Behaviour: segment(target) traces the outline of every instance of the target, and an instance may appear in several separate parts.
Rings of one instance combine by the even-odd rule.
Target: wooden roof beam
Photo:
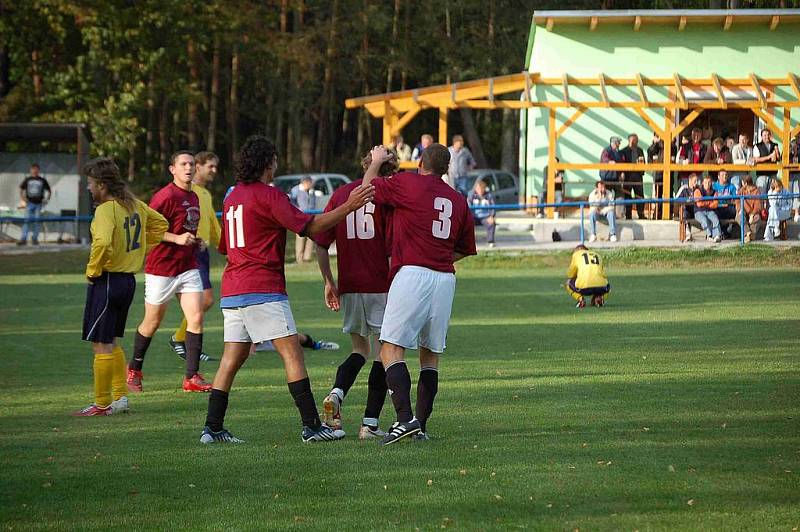
[[[712,80],[717,93],[719,103],[720,103],[723,109],[727,109],[727,101],[724,95],[723,89],[721,85],[719,77],[716,73],[711,73]]]
[[[725,31],[729,31],[733,23],[733,16],[731,15],[727,15],[724,20],[723,29]]]
[[[562,78],[563,97],[564,103],[568,105],[570,104],[569,91],[569,82],[568,75],[565,73]]]
[[[687,103],[682,83],[680,76],[676,73],[673,74],[674,85],[676,93],[676,96],[682,107],[685,108],[687,107]]]
[[[635,32],[636,32],[640,31],[642,24],[642,17],[637,15],[634,20],[634,24],[633,28]]]
[[[788,76],[789,82],[798,100],[800,100],[800,82],[797,75],[793,73],[789,73]]]
[[[553,30],[554,24],[554,18],[552,17],[548,17],[547,20],[546,25],[546,29],[549,33],[550,32]]]
[[[754,73],[750,73],[749,78],[752,86],[756,94],[758,100],[762,108],[767,108],[767,102],[766,98],[763,93],[760,83],[757,77]]]
[[[643,79],[640,73],[636,73],[636,79],[640,96],[641,102],[646,105],[649,103],[647,98]]]
[[[531,92],[532,86],[531,81],[531,77],[529,72],[525,72],[524,79],[525,84],[524,95],[523,94],[524,101],[529,102],[531,101]]]
[[[773,31],[778,27],[780,21],[780,17],[779,15],[775,15],[771,17],[769,28],[772,32]]]
[[[605,76],[602,72],[599,75],[599,85],[601,96],[602,102],[605,107],[609,107],[609,101],[606,87]]]
[[[589,27],[590,31],[595,31],[597,27],[599,22],[599,18],[597,16],[593,16],[590,20],[590,25]]]
[[[688,20],[686,16],[681,16],[679,20],[678,31],[684,31],[684,28],[685,30],[687,24],[687,20]]]

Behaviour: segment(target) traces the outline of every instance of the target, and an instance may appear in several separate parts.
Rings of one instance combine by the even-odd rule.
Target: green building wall
[[[584,25],[555,25],[552,32],[536,24],[532,25],[526,69],[546,77],[596,77],[601,73],[612,78],[633,78],[637,72],[649,78],[670,78],[676,72],[684,78],[708,78],[713,72],[724,78],[747,78],[751,71],[762,78],[777,77],[785,78],[788,72],[797,72],[800,66],[800,24],[783,24],[771,32],[768,27],[734,24],[727,32],[719,25],[692,23],[691,18],[682,32],[673,25],[643,25],[638,33],[628,24],[600,23],[594,32]],[[613,108],[591,108],[566,131],[557,144],[557,156],[562,162],[579,163],[597,162],[611,135],[626,138],[629,133],[638,133],[641,147],[646,150],[652,138],[652,129],[633,109]],[[540,195],[548,156],[548,109],[535,107],[521,112],[520,149],[520,175],[525,196]],[[598,171],[570,171],[565,174],[566,195],[572,197],[587,196],[598,176]],[[539,85],[533,91],[535,100],[563,101],[562,87],[547,87]],[[637,88],[619,88],[608,86],[607,93],[610,100],[639,101]],[[589,100],[600,101],[598,90],[571,86],[568,94],[572,101]],[[647,88],[647,95],[650,100],[665,100],[667,89]],[[567,108],[557,111],[558,127],[574,113],[574,109]],[[664,124],[663,110],[651,109],[647,111],[657,124]],[[790,88],[775,94],[776,100],[795,99]],[[652,195],[652,176],[645,175],[645,195]],[[800,109],[791,114],[793,126],[800,120]],[[774,118],[777,124],[782,124],[783,114],[778,110]]]

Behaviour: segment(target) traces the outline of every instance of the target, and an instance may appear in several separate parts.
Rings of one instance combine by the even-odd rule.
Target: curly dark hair
[[[273,163],[277,156],[277,151],[273,142],[264,136],[259,135],[255,135],[248,138],[237,153],[234,162],[234,173],[236,180],[246,183],[250,183],[259,181],[267,168]]]

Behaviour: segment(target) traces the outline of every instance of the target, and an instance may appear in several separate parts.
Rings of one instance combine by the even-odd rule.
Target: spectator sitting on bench
[[[589,241],[594,243],[597,239],[596,232],[596,226],[598,215],[604,216],[607,218],[609,226],[609,239],[612,243],[617,241],[616,232],[616,223],[613,191],[606,190],[606,184],[602,181],[597,181],[595,188],[589,195],[590,208],[589,212],[591,227],[591,235]]]
[[[745,217],[743,230],[745,234],[744,241],[749,242],[756,237],[761,219],[761,213],[763,204],[762,200],[755,198],[747,198],[743,200]],[[760,195],[758,187],[754,185],[751,175],[746,175],[742,177],[742,185],[738,192],[739,195]],[[742,200],[736,200],[737,210],[737,221],[741,221]]]
[[[713,189],[719,197],[728,196],[736,196],[736,188],[728,181],[728,174],[726,170],[720,170],[718,173],[718,181],[713,184]],[[720,221],[727,220],[734,220],[736,216],[736,210],[732,200],[719,200],[718,207],[716,210],[717,215]],[[727,224],[723,231],[726,238],[730,237],[731,224]]]
[[[764,241],[771,241],[780,236],[780,223],[791,219],[792,200],[789,196],[789,192],[785,189],[781,180],[777,179],[773,179],[770,185],[770,191],[768,197],[769,208],[764,237]]]
[[[694,218],[694,207],[693,202],[688,201],[681,204],[679,208],[679,220],[684,224],[682,227],[682,241],[688,241],[692,240],[691,229],[688,224],[688,220]],[[698,184],[698,176],[694,171],[688,175],[688,183],[681,185],[674,198],[682,198],[689,199],[694,197],[694,192],[697,188]]]
[[[495,200],[493,195],[488,191],[486,183],[481,178],[475,182],[473,189],[470,193],[468,199],[468,204],[473,207],[486,206],[490,206],[495,205]],[[491,209],[474,209],[473,214],[475,221],[486,227],[487,235],[487,241],[490,247],[494,247],[496,222],[495,217],[495,211]]]
[[[694,219],[699,222],[702,228],[706,233],[707,241],[720,242],[722,239],[719,219],[715,211],[718,206],[718,201],[714,199],[701,200],[700,198],[709,197],[716,197],[716,193],[713,188],[712,179],[709,175],[703,178],[702,185],[694,190],[695,206]]]

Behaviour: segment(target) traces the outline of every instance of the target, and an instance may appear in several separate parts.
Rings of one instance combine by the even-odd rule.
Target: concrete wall
[[[800,65],[800,24],[782,24],[774,31],[759,26],[734,24],[727,33],[718,25],[693,23],[691,19],[683,32],[671,25],[645,25],[636,33],[629,24],[601,24],[593,32],[583,25],[556,25],[551,33],[543,26],[534,26],[528,70],[549,77],[561,77],[565,72],[572,77],[597,77],[601,72],[610,77],[631,78],[638,72],[647,77],[669,78],[676,72],[685,78],[708,77],[714,72],[725,78],[746,78],[751,71],[761,77],[785,77],[788,72],[798,72]],[[582,163],[596,162],[611,135],[626,137],[628,133],[638,133],[641,147],[646,150],[652,137],[651,128],[631,109],[592,109],[579,118],[567,131],[558,143],[557,156],[564,162]],[[532,108],[521,113],[520,176],[524,179],[526,196],[538,195],[542,188],[543,170],[548,158],[547,109]],[[566,173],[567,196],[586,196],[599,174],[593,170]],[[538,100],[555,101],[563,99],[562,88],[536,86],[533,93]],[[639,101],[638,89],[617,89],[608,86],[609,99]],[[570,87],[569,97],[573,100],[590,98],[600,100],[597,90]],[[648,89],[648,99],[659,100],[666,99],[666,90]],[[573,114],[573,109],[558,111],[557,121],[559,125]],[[664,124],[663,111],[648,111],[657,124]],[[795,99],[789,89],[774,95],[776,100]],[[793,126],[800,120],[800,109],[791,116]],[[782,125],[783,115],[777,111],[775,121]],[[706,99],[716,99],[714,95],[697,95]],[[652,189],[646,184],[644,194],[649,195]],[[645,183],[652,183],[652,177],[645,175]]]

